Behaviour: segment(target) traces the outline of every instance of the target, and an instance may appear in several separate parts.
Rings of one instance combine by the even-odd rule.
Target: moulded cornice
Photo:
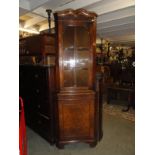
[[[71,16],[75,18],[80,16],[84,18],[91,18],[92,19],[97,17],[97,14],[94,12],[88,11],[84,9],[79,9],[75,10],[71,9],[65,9],[67,10],[59,11],[55,12],[54,14],[59,17],[71,17]]]

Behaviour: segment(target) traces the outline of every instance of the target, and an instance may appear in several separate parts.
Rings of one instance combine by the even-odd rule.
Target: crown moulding
[[[88,11],[84,9],[79,9],[75,10],[71,9],[67,9],[62,11],[57,11],[54,13],[54,17],[55,16],[62,18],[65,17],[63,18],[67,17],[65,18],[70,17],[78,18],[79,16],[83,18],[86,18],[93,19],[97,17],[97,14],[94,12]]]

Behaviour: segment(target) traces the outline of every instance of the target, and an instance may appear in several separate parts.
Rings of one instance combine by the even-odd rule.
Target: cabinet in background
[[[54,115],[55,93],[55,60],[56,56],[55,49],[55,45],[54,36],[51,34],[44,34],[42,35],[38,35],[20,39],[19,44],[20,42],[19,49],[19,58],[20,62],[19,71],[19,95],[24,99],[25,107],[26,124],[30,127],[40,135],[51,143],[54,143],[55,140],[54,135]]]
[[[55,48],[55,38],[53,34],[42,34],[38,35],[32,36],[24,38],[23,38],[19,40],[19,60],[20,64],[44,64],[55,65],[55,55],[56,57]]]

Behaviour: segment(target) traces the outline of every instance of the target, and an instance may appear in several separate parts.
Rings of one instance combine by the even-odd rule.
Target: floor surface
[[[135,153],[135,123],[132,121],[123,118],[117,115],[112,115],[108,114],[105,110],[105,112],[103,112],[103,130],[104,134],[102,139],[97,145],[95,148],[90,148],[88,144],[81,143],[65,145],[65,149],[61,150],[57,148],[55,147],[57,146],[52,146],[37,134],[31,130],[32,129],[27,128],[28,148],[28,155],[134,155]]]

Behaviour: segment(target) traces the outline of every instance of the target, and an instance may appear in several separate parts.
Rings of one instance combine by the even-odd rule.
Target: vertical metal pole
[[[48,16],[48,20],[49,30],[49,34],[51,34],[51,14],[52,10],[51,9],[47,9],[46,11]]]

